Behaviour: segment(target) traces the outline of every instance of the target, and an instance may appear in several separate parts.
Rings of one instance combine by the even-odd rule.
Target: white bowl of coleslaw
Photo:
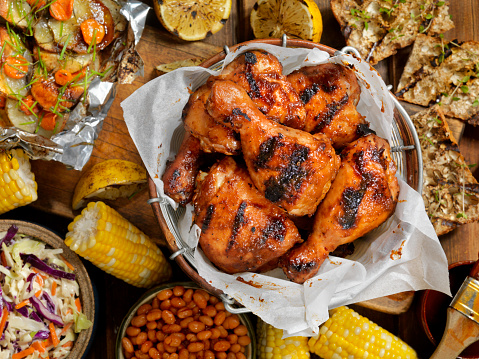
[[[93,323],[95,310],[93,290],[89,276],[80,259],[65,245],[60,237],[43,227],[29,222],[14,220],[0,220],[0,359],[18,359],[59,358],[79,359],[84,354],[92,335]]]

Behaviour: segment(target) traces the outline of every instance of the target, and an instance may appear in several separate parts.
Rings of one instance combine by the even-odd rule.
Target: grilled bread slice
[[[420,112],[411,117],[419,136],[423,157],[424,182],[423,191],[423,198],[426,210],[436,231],[437,235],[442,235],[454,229],[459,225],[479,220],[479,184],[472,174],[464,158],[461,154],[456,140],[452,134],[440,106],[436,105]]]
[[[475,125],[479,124],[479,42],[471,41],[461,43],[455,40],[446,42],[442,37],[432,37],[424,35],[418,35],[412,51],[400,80],[396,95],[402,100],[420,105],[427,106],[436,102],[440,104],[442,110],[446,116],[455,117]]]
[[[362,57],[374,65],[380,61],[396,53],[398,49],[405,47],[413,43],[417,35],[421,33],[432,35],[437,35],[453,28],[453,23],[448,13],[448,1],[428,0],[423,1],[411,0],[331,0],[331,8],[333,13],[340,25],[348,45],[358,49]]]

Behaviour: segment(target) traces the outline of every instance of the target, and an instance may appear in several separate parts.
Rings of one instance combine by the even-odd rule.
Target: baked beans
[[[187,289],[181,286],[177,286],[171,289],[166,289],[158,293],[151,303],[141,305],[132,319],[126,331],[126,335],[122,340],[123,351],[125,358],[150,359],[194,359],[198,358],[209,359],[217,358],[222,359],[246,359],[245,348],[251,341],[247,329],[241,322],[238,316],[226,311],[223,304],[219,299],[200,289]]]

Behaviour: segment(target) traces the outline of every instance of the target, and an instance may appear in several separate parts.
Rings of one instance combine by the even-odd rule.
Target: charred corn
[[[257,353],[259,359],[305,359],[310,357],[308,345],[308,338],[304,337],[293,337],[282,339],[283,333],[283,329],[278,329],[266,323],[258,318],[257,331]]]
[[[137,287],[150,287],[155,284],[168,280],[171,275],[171,268],[168,262],[160,250],[147,236],[125,219],[116,211],[102,202],[90,202],[68,227],[68,232],[64,243],[78,254],[91,262],[101,269]]]
[[[17,207],[27,205],[33,202],[37,199],[37,184],[35,181],[35,177],[31,170],[30,162],[28,157],[22,149],[14,149],[0,153],[0,215]]]
[[[318,335],[309,339],[308,344],[311,352],[319,356],[324,359],[338,359],[342,358],[355,359],[363,358],[372,359],[400,358],[407,359],[417,358],[416,352],[404,342],[400,339],[354,311],[344,306],[330,311],[330,317],[320,328]]]

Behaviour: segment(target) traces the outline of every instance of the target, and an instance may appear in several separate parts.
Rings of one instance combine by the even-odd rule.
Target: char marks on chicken
[[[213,166],[206,176],[202,175],[194,196],[195,222],[202,230],[199,242],[206,256],[219,268],[228,273],[236,273],[246,271],[255,271],[276,260],[285,253],[296,243],[301,242],[301,237],[293,223],[280,208],[264,198],[254,186],[245,168],[241,167],[230,157],[226,157]]]
[[[306,119],[303,127],[298,129],[313,133],[323,133],[330,138],[336,148],[340,148],[360,137],[367,123],[356,109],[361,90],[354,71],[344,66],[331,63],[319,64],[321,65],[303,67],[286,76],[300,97],[306,109]]]
[[[340,160],[331,144],[330,140],[323,134],[312,135],[306,132],[287,127],[268,119],[255,105],[244,89],[230,81],[216,81],[213,85],[207,104],[208,111],[215,119],[220,120],[236,129],[240,135],[243,156],[253,182],[258,190],[268,199],[286,210],[289,214],[297,216],[313,215],[319,203],[324,197],[329,189],[331,182],[335,177],[340,164]]]
[[[396,167],[391,157],[389,144],[384,139],[372,134],[355,141],[344,148],[341,154],[342,160],[340,169],[328,193],[319,206],[315,215],[313,231],[304,243],[294,248],[281,259],[281,265],[287,277],[298,283],[302,283],[316,274],[325,258],[339,246],[351,242],[367,233],[382,224],[394,211],[397,203],[399,192],[398,180],[395,176]]]

